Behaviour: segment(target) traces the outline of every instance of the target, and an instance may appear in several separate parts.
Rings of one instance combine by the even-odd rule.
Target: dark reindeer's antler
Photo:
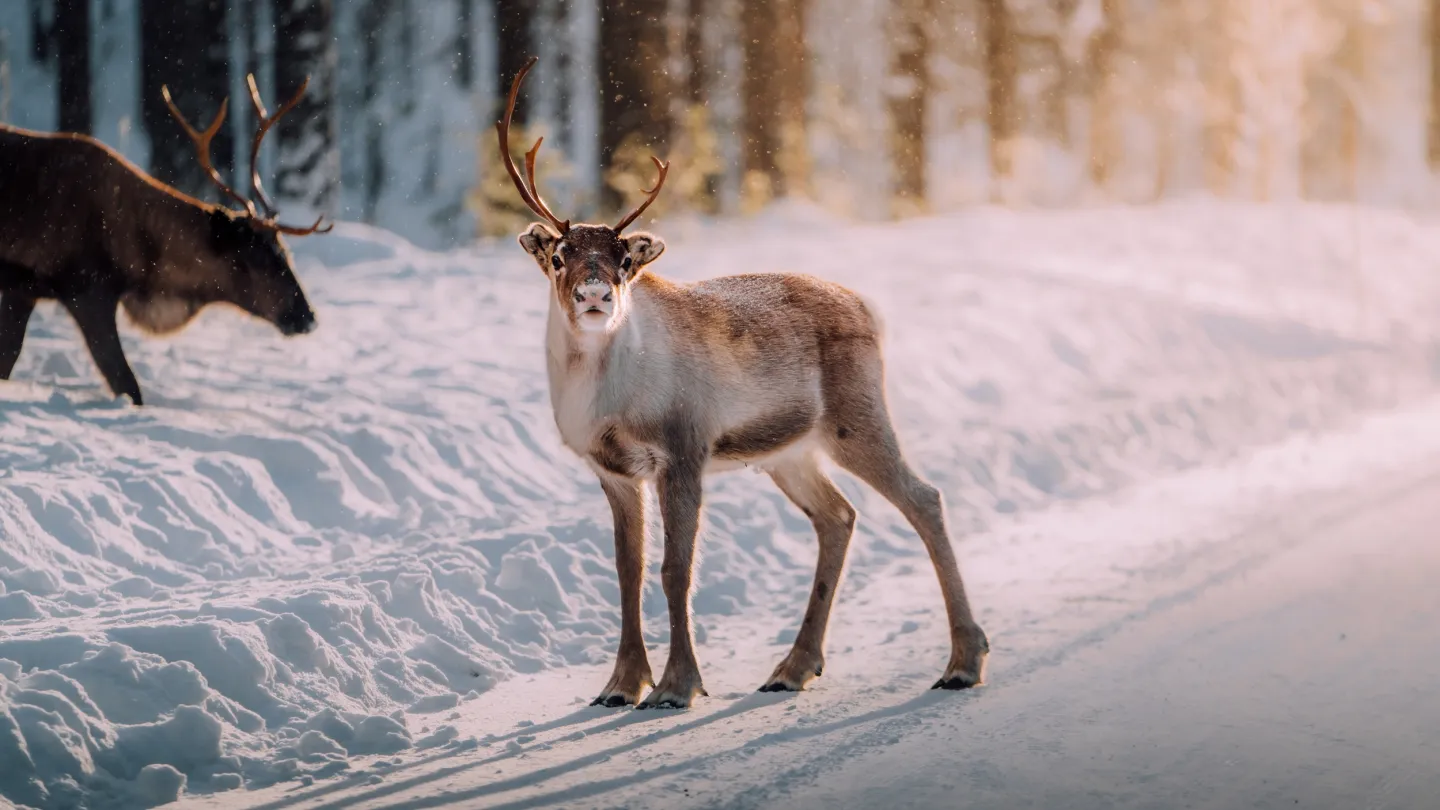
[[[534,213],[548,221],[563,235],[570,229],[570,222],[561,220],[553,214],[540,196],[536,187],[534,170],[536,157],[544,137],[538,139],[525,156],[527,185],[515,165],[509,149],[509,131],[521,83],[528,73],[538,61],[538,57],[532,56],[525,63],[515,77],[512,83],[503,120],[497,123],[499,146],[506,169],[525,203]]]
[[[202,132],[196,130],[177,108],[166,85],[162,85],[161,92],[164,101],[173,117],[177,120],[194,144],[199,164],[209,178],[223,193],[239,203],[251,217],[258,215],[254,205],[225,182],[213,165],[210,156],[210,144],[224,122],[228,111],[228,99],[223,101],[217,114],[210,125]]]
[[[321,227],[324,217],[319,217],[313,225],[307,228],[285,225],[276,221],[277,208],[264,192],[259,175],[258,156],[263,138],[275,122],[298,104],[308,86],[308,77],[293,97],[273,115],[268,115],[259,94],[253,74],[247,76],[247,81],[257,116],[257,131],[252,143],[251,158],[251,176],[252,190],[266,212],[263,217],[253,201],[240,194],[225,182],[210,160],[210,142],[223,124],[228,108],[228,98],[223,101],[216,117],[204,132],[197,131],[178,110],[166,86],[162,86],[162,96],[170,111],[194,143],[200,165],[212,182],[227,196],[239,203],[255,227],[299,237],[333,230],[333,224]]]
[[[264,190],[260,176],[258,160],[263,139],[277,121],[296,107],[303,97],[308,87],[309,77],[305,79],[295,94],[272,115],[268,113],[262,100],[253,74],[247,74],[247,84],[250,96],[257,118],[257,129],[253,139],[250,158],[252,191],[264,208],[273,229],[285,234],[298,236],[328,232],[333,229],[333,224],[320,228],[324,216],[318,217],[312,226],[305,228],[284,225],[274,222],[278,209],[270,199]]]

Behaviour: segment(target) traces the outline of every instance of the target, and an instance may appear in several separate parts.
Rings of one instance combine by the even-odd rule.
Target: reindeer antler
[[[162,96],[171,113],[194,143],[200,165],[212,182],[225,194],[240,204],[254,226],[290,235],[299,236],[330,232],[334,224],[321,227],[324,217],[319,217],[313,225],[307,228],[285,225],[276,221],[277,208],[264,192],[260,179],[257,161],[262,140],[274,123],[298,104],[308,86],[308,77],[302,84],[297,93],[272,116],[267,114],[252,73],[246,77],[258,118],[257,131],[252,144],[251,157],[251,176],[252,190],[267,213],[262,217],[253,201],[245,197],[226,184],[211,162],[209,151],[211,142],[222,126],[228,112],[228,98],[224,100],[214,120],[203,132],[197,131],[180,112],[174,102],[167,86],[162,86]]]
[[[253,217],[257,213],[253,203],[237,192],[225,182],[213,165],[210,156],[210,144],[224,122],[228,109],[228,98],[223,101],[217,114],[210,125],[202,132],[196,130],[181,113],[172,98],[168,86],[162,85],[161,92],[163,99],[172,115],[180,124],[194,145],[200,165],[212,182],[225,194],[236,201]]]
[[[318,217],[314,224],[306,228],[284,225],[274,221],[278,213],[278,208],[264,190],[260,175],[258,159],[264,137],[278,120],[295,108],[303,98],[308,87],[309,77],[304,80],[294,95],[277,109],[273,115],[268,113],[260,94],[253,72],[247,75],[247,84],[251,100],[257,117],[256,132],[253,138],[250,158],[252,191],[266,211],[267,218],[261,221],[264,226],[288,235],[301,236],[317,233],[326,233],[333,229],[333,224],[321,227],[324,217]]]
[[[570,228],[570,222],[561,220],[551,212],[540,196],[536,187],[534,170],[536,157],[544,137],[538,139],[530,151],[525,154],[528,188],[515,165],[509,149],[509,130],[520,87],[525,76],[538,61],[538,57],[531,56],[517,74],[512,83],[503,120],[496,123],[500,150],[507,170],[522,199],[532,211],[552,224],[563,236]]]
[[[652,155],[651,159],[659,171],[657,182],[653,188],[645,191],[648,197],[641,205],[620,221],[614,228],[617,233],[621,232],[644,212],[656,199],[667,177],[669,164]]]

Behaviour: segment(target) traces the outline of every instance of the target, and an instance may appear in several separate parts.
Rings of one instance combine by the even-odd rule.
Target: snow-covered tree
[[[294,202],[311,211],[333,213],[338,206],[339,162],[337,147],[336,73],[337,54],[333,30],[333,9],[331,0],[273,0],[275,33],[273,107],[292,96],[308,78],[308,90],[297,106],[276,125],[272,135],[275,141],[276,159],[274,190],[280,199]]]

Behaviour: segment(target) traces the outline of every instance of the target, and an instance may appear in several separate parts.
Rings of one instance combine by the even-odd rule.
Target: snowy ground
[[[285,790],[319,779],[316,792],[403,785],[393,768],[457,769],[455,791],[511,776],[522,781],[478,795],[574,788],[544,769],[581,770],[606,758],[654,756],[653,737],[687,736],[674,762],[746,741],[749,730],[902,728],[936,698],[918,695],[943,665],[935,588],[919,543],[881,499],[844,479],[863,516],[816,704],[751,697],[797,622],[815,559],[809,524],[758,476],[736,474],[712,481],[696,607],[702,665],[715,700],[655,731],[620,713],[575,709],[602,685],[618,622],[606,506],[589,474],[557,445],[539,354],[545,282],[513,243],[442,255],[420,252],[381,232],[345,226],[301,245],[301,273],[322,320],[316,335],[290,341],[231,312],[212,311],[174,341],[126,341],[150,406],[138,410],[109,402],[69,322],[51,308],[35,319],[13,383],[0,385],[0,782],[0,797],[36,806],[159,804],[184,789],[244,806],[260,800],[234,788]],[[878,303],[887,320],[891,399],[913,460],[944,492],[973,598],[996,643],[991,681],[1022,676],[1163,591],[1135,583],[1188,581],[1246,559],[1221,516],[1258,515],[1275,499],[1346,490],[1351,480],[1421,467],[1440,446],[1428,400],[1440,371],[1440,235],[1404,214],[1343,208],[1263,208],[1178,204],[1154,209],[1028,214],[991,210],[888,226],[845,226],[803,209],[777,210],[752,223],[669,223],[670,250],[655,270],[682,279],[761,269],[800,269],[850,284]],[[665,642],[657,576],[646,600],[652,642]],[[1362,431],[1362,440],[1314,438],[1340,430]],[[1362,413],[1419,408],[1361,422]]]

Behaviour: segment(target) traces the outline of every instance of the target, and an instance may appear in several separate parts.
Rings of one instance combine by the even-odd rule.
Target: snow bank
[[[125,339],[151,406],[138,410],[109,402],[72,325],[53,306],[38,313],[13,381],[0,389],[0,795],[35,807],[159,805],[185,791],[215,791],[346,771],[351,756],[468,744],[443,720],[455,707],[513,674],[608,658],[619,620],[607,509],[589,473],[557,444],[540,360],[545,281],[510,241],[446,254],[425,253],[384,232],[345,224],[334,235],[296,244],[322,329],[295,341],[228,311],[208,312],[177,339]],[[914,462],[945,492],[957,539],[1017,512],[1113,491],[1139,479],[1205,463],[1430,391],[1439,370],[1435,231],[1401,213],[1324,207],[1272,208],[1178,204],[1152,209],[1055,213],[988,210],[886,226],[849,227],[803,207],[781,206],[748,223],[675,222],[659,229],[672,243],[658,270],[678,279],[763,269],[803,270],[852,284],[885,315],[893,408]],[[701,640],[707,618],[803,598],[815,557],[808,522],[760,477],[735,474],[710,482],[704,555],[695,602]],[[863,513],[852,577],[921,549],[891,508],[846,478],[841,484]],[[646,612],[663,616],[657,576],[650,579]],[[652,641],[664,641],[664,622],[650,621]]]

